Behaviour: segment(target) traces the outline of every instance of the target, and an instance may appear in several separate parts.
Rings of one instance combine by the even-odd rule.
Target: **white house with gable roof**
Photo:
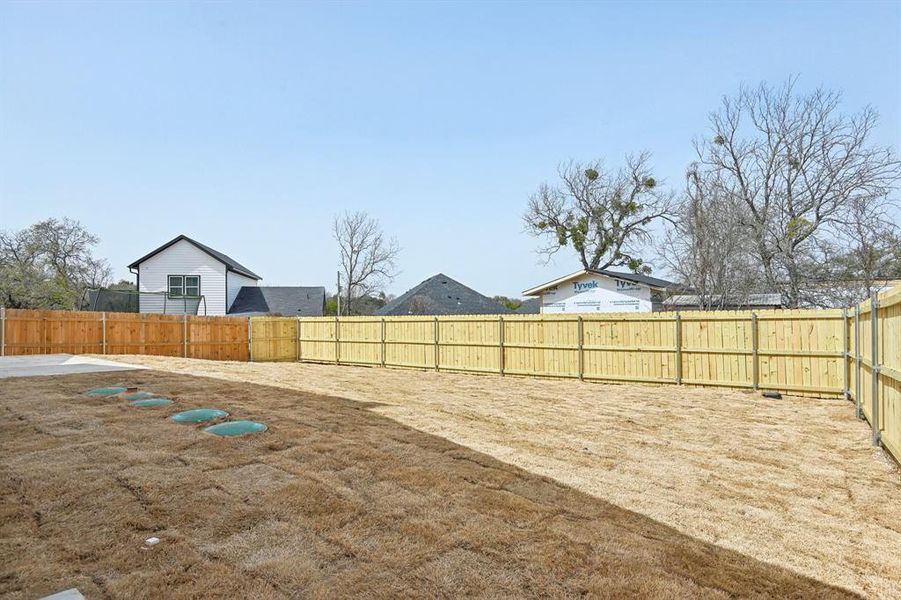
[[[540,301],[540,312],[548,314],[565,313],[619,312],[649,312],[659,309],[667,290],[677,286],[672,282],[644,275],[603,270],[594,270],[584,269],[524,291],[523,296],[539,297]]]

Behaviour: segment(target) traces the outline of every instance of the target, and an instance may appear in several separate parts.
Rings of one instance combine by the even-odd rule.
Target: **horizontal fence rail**
[[[207,317],[178,315],[3,309],[0,331],[0,354],[10,356],[62,353],[71,354],[140,354],[223,360],[247,361],[249,357],[248,334],[248,319],[244,317]]]

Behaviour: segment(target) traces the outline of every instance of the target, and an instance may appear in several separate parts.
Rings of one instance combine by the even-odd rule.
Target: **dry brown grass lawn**
[[[391,597],[480,596],[721,597],[738,596],[843,597],[851,594],[817,580],[686,535],[657,521],[375,413],[373,404],[275,387],[151,371],[0,380],[0,596],[32,598],[75,585],[89,597],[146,598],[234,597]],[[175,398],[179,409],[213,405],[270,424],[270,432],[240,439],[215,438],[193,426],[173,424],[166,417],[174,409],[137,409],[118,399],[89,398],[80,393],[90,386],[128,384]],[[153,534],[163,541],[144,550],[141,542]]]
[[[787,397],[775,402],[747,392],[716,389],[589,384],[577,382],[294,363],[251,364],[130,356],[126,360],[162,369],[229,380],[253,382],[376,404],[369,410],[421,431],[441,437],[539,475],[546,476],[597,498],[670,526],[687,535],[870,597],[901,598],[901,474],[895,464],[870,447],[868,427],[853,417],[853,407],[843,401]]]

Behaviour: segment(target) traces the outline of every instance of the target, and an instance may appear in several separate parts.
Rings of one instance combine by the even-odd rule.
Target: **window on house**
[[[200,297],[200,276],[185,276],[184,281],[184,291],[186,296],[193,297]]]
[[[180,275],[168,275],[168,293],[169,297],[199,297],[201,289],[200,284],[200,276]]]

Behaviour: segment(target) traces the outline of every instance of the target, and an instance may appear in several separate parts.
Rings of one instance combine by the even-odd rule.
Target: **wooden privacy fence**
[[[465,372],[576,378],[600,381],[703,385],[783,391],[801,395],[840,396],[854,400],[858,415],[871,423],[874,444],[881,444],[901,461],[901,288],[894,288],[850,309],[576,315],[506,315],[502,316],[255,318],[0,309],[0,355],[65,353],[78,354],[144,354],[241,361],[300,361],[418,368]]]
[[[871,425],[874,445],[883,445],[897,460],[901,461],[901,286],[874,297],[854,308],[854,314],[848,330],[850,352],[848,369],[852,387],[847,397],[854,399],[858,416],[866,419]]]
[[[247,361],[249,357],[248,338],[248,319],[243,317],[207,317],[178,315],[2,309],[2,320],[0,324],[0,355],[25,355],[58,353],[81,354],[140,354],[209,359]]]
[[[785,310],[777,311],[658,313],[635,314],[405,317],[251,318],[252,361],[304,361],[423,368],[452,371],[575,378],[604,381],[691,384],[755,389],[759,388],[814,395],[841,395],[849,387],[845,365],[848,319],[846,310]]]

